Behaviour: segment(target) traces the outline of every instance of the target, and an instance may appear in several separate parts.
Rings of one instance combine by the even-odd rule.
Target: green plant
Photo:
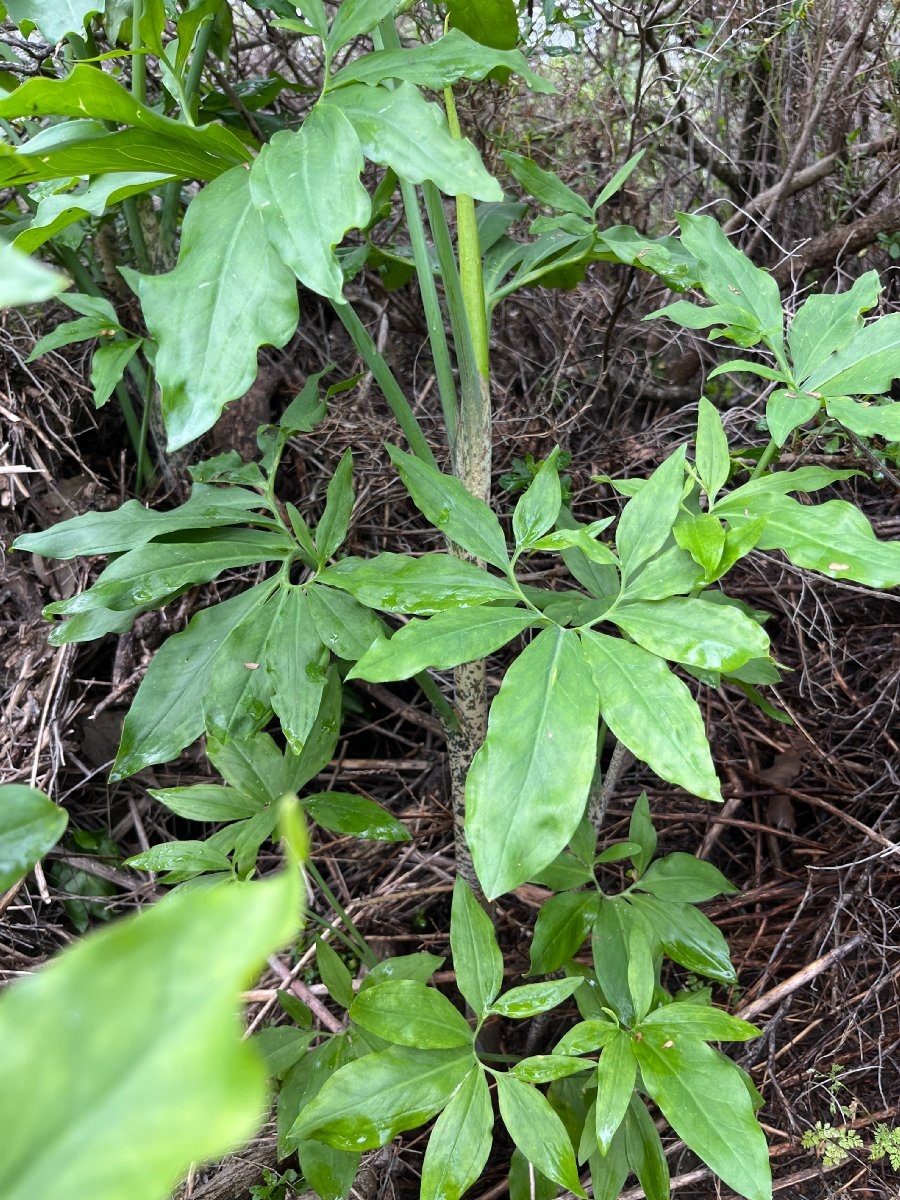
[[[263,580],[200,611],[155,654],[128,714],[112,778],[172,759],[201,736],[224,783],[154,791],[154,798],[184,819],[222,823],[209,839],[163,843],[130,861],[190,893],[167,904],[242,905],[285,794],[300,793],[331,758],[340,731],[342,682],[418,679],[443,722],[450,752],[458,874],[450,933],[456,980],[475,1025],[433,986],[431,955],[375,962],[346,925],[355,952],[372,967],[357,991],[341,958],[320,942],[318,971],[350,1025],[319,1035],[296,1005],[283,1005],[297,1027],[259,1042],[279,1086],[279,1141],[320,1195],[348,1195],[362,1153],[436,1117],[422,1171],[424,1200],[455,1200],[477,1179],[491,1150],[491,1088],[517,1153],[509,1167],[514,1197],[529,1194],[529,1172],[584,1196],[579,1166],[587,1163],[594,1195],[614,1200],[631,1170],[652,1200],[668,1195],[668,1171],[647,1099],[730,1187],[752,1200],[772,1194],[753,1084],[708,1042],[746,1039],[756,1031],[711,1005],[706,990],[669,995],[662,980],[664,958],[721,984],[735,981],[725,939],[695,906],[730,888],[718,871],[683,854],[654,859],[656,836],[645,799],[636,804],[628,843],[597,848],[606,802],[600,756],[614,738],[664,779],[714,803],[722,799],[699,704],[681,673],[706,687],[733,684],[764,706],[759,688],[779,681],[762,615],[723,593],[719,581],[754,548],[782,550],[797,566],[878,588],[900,583],[900,544],[878,541],[860,510],[845,501],[797,501],[855,473],[818,467],[775,470],[780,446],[823,413],[861,435],[895,436],[900,406],[858,400],[888,391],[900,332],[893,314],[864,326],[879,290],[871,273],[842,296],[812,296],[786,327],[776,283],[734,248],[711,218],[682,216],[680,238],[647,239],[632,227],[598,228],[603,207],[640,161],[634,155],[591,203],[526,157],[506,152],[505,167],[540,208],[526,243],[509,235],[525,204],[509,202],[459,128],[451,85],[511,70],[536,89],[548,89],[517,50],[513,3],[446,4],[452,29],[434,41],[400,47],[393,0],[344,0],[331,18],[319,0],[277,24],[322,50],[321,92],[303,122],[277,131],[261,146],[214,123],[196,123],[203,26],[178,17],[198,72],[168,42],[162,77],[179,119],[162,114],[94,65],[80,61],[64,79],[31,79],[0,102],[0,118],[79,117],[44,153],[4,147],[5,182],[23,187],[75,167],[91,181],[141,165],[145,191],[164,184],[161,226],[178,179],[209,180],[186,210],[176,266],[156,274],[144,262],[121,271],[140,301],[171,449],[203,435],[253,380],[260,344],[284,345],[297,326],[297,280],[331,304],[384,393],[410,450],[387,449],[414,503],[448,545],[426,556],[341,557],[354,505],[350,451],[339,461],[316,525],[277,494],[277,470],[289,438],[314,429],[340,384],[319,397],[324,368],[260,437],[258,462],[231,452],[193,466],[191,498],[165,513],[129,501],[114,513],[91,513],[18,540],[17,548],[53,557],[105,554],[109,562],[89,589],[47,607],[57,646],[130,630],[137,616],[235,568],[266,564]],[[565,505],[559,448],[533,469],[511,515],[512,544],[489,502],[491,439],[489,325],[498,304],[523,286],[573,286],[596,260],[639,267],[710,302],[679,301],[655,314],[770,355],[721,365],[776,384],[765,413],[772,441],[749,473],[712,403],[700,401],[693,458],[681,444],[645,479],[613,480],[624,501],[620,515],[580,524]],[[414,264],[428,328],[452,473],[442,472],[398,382],[343,292],[345,275],[386,254],[376,244],[383,214],[398,190],[408,245],[389,252]],[[534,879],[553,889],[536,925],[532,970],[567,975],[502,991],[502,955],[480,904]],[[485,1020],[532,1018],[573,998],[583,1017],[547,1055],[528,1056],[505,1070],[479,1044]],[[410,836],[393,816],[354,795],[319,792],[299,799],[308,817],[331,831],[392,841]],[[135,12],[132,51],[163,50],[165,12],[149,4]],[[281,898],[238,962],[242,970],[289,932]],[[557,555],[570,577],[562,588],[532,586],[521,571],[533,554]],[[488,712],[484,658],[522,639]],[[612,895],[598,885],[596,870],[628,858],[632,883]],[[375,48],[335,68],[341,50],[364,35]],[[112,317],[83,290],[73,297],[95,321]],[[81,1177],[56,1163],[69,1195],[88,1195]],[[432,668],[456,673],[452,699],[428,673]],[[374,197],[360,182],[366,161],[381,170]],[[214,1057],[219,1044],[193,1030],[198,1048]],[[238,1135],[232,1132],[195,1152],[216,1153]],[[456,197],[456,223],[448,221],[441,193]],[[592,969],[574,958],[590,937]],[[130,347],[119,323],[110,349]],[[409,618],[396,633],[380,614]],[[285,749],[266,731],[276,721]]]
[[[837,1166],[846,1161],[852,1151],[863,1147],[863,1139],[857,1131],[840,1127],[818,1121],[812,1129],[805,1131],[801,1138],[801,1144],[804,1148],[813,1149],[825,1167]]]

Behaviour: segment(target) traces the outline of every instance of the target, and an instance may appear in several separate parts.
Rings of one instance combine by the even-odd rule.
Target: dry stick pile
[[[763,1026],[764,1036],[743,1049],[743,1062],[762,1092],[779,1196],[896,1196],[890,1168],[859,1153],[828,1173],[799,1139],[817,1121],[845,1124],[835,1100],[869,1145],[875,1122],[899,1123],[900,906],[897,724],[900,626],[896,597],[801,575],[775,555],[755,555],[729,589],[767,613],[776,657],[791,670],[773,701],[795,719],[793,728],[767,719],[736,693],[704,691],[702,699],[727,802],[722,810],[678,793],[636,765],[625,771],[607,817],[609,839],[624,838],[633,797],[646,787],[664,850],[702,851],[743,891],[708,908],[732,946],[741,989],[715,998]],[[4,638],[1,745],[4,780],[35,782],[66,804],[75,828],[110,831],[123,856],[174,835],[173,818],[147,798],[145,787],[195,783],[210,776],[200,750],[111,789],[105,783],[119,722],[153,649],[209,600],[209,589],[197,589],[127,638],[63,651],[48,650],[40,606],[85,584],[91,566],[50,564],[17,555],[6,560],[0,604]],[[444,746],[437,723],[415,688],[360,687],[338,754],[320,782],[380,800],[409,826],[412,844],[390,848],[320,833],[316,855],[327,882],[378,954],[425,949],[445,955],[453,869]],[[584,517],[615,511],[616,501],[589,476],[644,474],[693,429],[693,407],[663,413],[652,396],[638,407],[621,387],[598,384],[596,350],[588,356],[595,298],[532,297],[514,308],[498,337],[496,474],[529,451],[543,456],[556,441],[569,451],[576,509]],[[4,540],[92,505],[115,506],[126,494],[121,435],[111,411],[100,423],[86,404],[83,366],[54,353],[31,367],[23,363],[37,334],[9,321],[0,331]],[[283,487],[299,504],[318,505],[334,464],[347,445],[354,447],[358,497],[350,552],[425,551],[437,544],[388,468],[381,444],[397,437],[379,394],[364,382],[355,400],[343,398],[317,434],[294,444]],[[81,868],[105,881],[110,909],[119,914],[153,896],[138,875],[69,846],[50,855],[46,873],[11,898],[0,933],[0,968],[5,981],[34,969],[73,935],[62,907],[62,881]],[[414,1130],[368,1163],[365,1196],[415,1195],[425,1136]],[[526,886],[498,903],[498,925],[511,983],[524,972],[540,891]],[[303,983],[300,970],[277,960],[249,998],[254,1027],[275,1015],[275,988],[289,986],[314,1005],[323,1029],[336,1024],[320,986]],[[194,1197],[240,1196],[274,1157],[270,1137],[229,1165],[187,1187]],[[296,363],[311,371],[310,343],[353,373],[352,356],[332,327],[294,345],[282,393],[268,398],[274,416],[292,393]],[[388,331],[393,344],[409,347],[397,370],[414,384],[423,419],[437,407],[419,350],[422,336],[412,323]],[[719,1196],[710,1175],[672,1137],[669,1156],[679,1198]],[[865,509],[882,536],[898,536],[898,499],[892,488],[863,483]],[[732,432],[752,442],[759,413],[750,406],[727,413]],[[500,1159],[474,1194],[481,1200],[503,1195],[506,1183]],[[548,1047],[562,1028],[549,1023],[544,1034]],[[451,971],[437,978],[453,994]],[[620,886],[611,866],[605,886]],[[504,663],[491,664],[496,686]]]

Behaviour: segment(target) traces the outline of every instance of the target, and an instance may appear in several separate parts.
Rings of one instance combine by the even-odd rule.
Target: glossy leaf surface
[[[486,1163],[492,1144],[493,1111],[487,1082],[480,1066],[475,1066],[471,1070],[436,1122],[429,1139],[422,1166],[421,1200],[458,1200],[480,1175]]]
[[[580,1184],[572,1146],[563,1123],[542,1094],[513,1076],[508,1074],[496,1076],[497,1092],[501,1117],[512,1139],[520,1151],[541,1173],[561,1186],[583,1198],[585,1193]]]
[[[457,985],[463,997],[475,1013],[480,1016],[497,996],[503,981],[503,962],[491,919],[478,902],[467,884],[458,877],[454,883],[451,917],[450,940]]]
[[[555,628],[542,631],[509,668],[491,708],[487,736],[472,765],[466,785],[467,817],[466,831],[477,872],[487,895],[492,898],[517,886],[550,863],[564,847],[582,815],[594,769],[597,732],[596,693],[588,664],[573,632]]]
[[[676,678],[661,659],[638,646],[589,631],[583,634],[585,651],[593,667],[603,717],[616,737],[661,777],[707,799],[721,802],[721,796],[700,711],[686,686]],[[665,722],[658,719],[665,712]]]
[[[351,1020],[392,1044],[429,1049],[446,1049],[473,1045],[474,1032],[459,1011],[437,990],[412,980],[391,980],[379,984],[359,994],[350,1009]]]
[[[636,643],[660,657],[702,668],[726,671],[734,670],[751,659],[765,657],[769,649],[769,639],[762,627],[734,605],[717,604],[698,597],[672,597],[656,602],[634,602],[622,604],[609,618],[632,637]]]
[[[46,794],[34,788],[20,784],[0,785],[0,893],[13,886],[55,845],[65,830],[68,819],[66,811],[54,804]]]
[[[323,571],[319,578],[328,585],[345,589],[367,606],[393,612],[425,614],[480,605],[499,599],[516,599],[516,593],[509,583],[451,555],[435,553],[416,559],[385,552],[370,559],[347,558]]]

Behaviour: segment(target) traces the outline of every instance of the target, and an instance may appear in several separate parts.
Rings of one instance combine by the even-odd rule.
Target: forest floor
[[[897,1200],[900,1172],[868,1156],[879,1124],[900,1130],[900,596],[799,573],[777,554],[756,553],[746,560],[729,591],[768,615],[775,656],[789,669],[783,685],[766,697],[792,724],[769,719],[736,691],[704,689],[702,702],[727,803],[717,808],[672,788],[635,763],[622,776],[607,815],[609,840],[625,838],[633,799],[646,789],[664,852],[680,850],[708,857],[741,891],[705,908],[729,940],[740,986],[714,999],[762,1026],[763,1036],[736,1051],[767,1101],[761,1116],[769,1141],[777,1196],[787,1200],[840,1196]],[[149,844],[188,833],[146,790],[209,780],[211,769],[198,746],[178,761],[112,786],[106,781],[124,714],[153,649],[209,600],[209,589],[193,589],[162,615],[143,618],[131,636],[57,650],[47,646],[42,606],[85,585],[97,568],[89,562],[56,563],[14,553],[6,556],[1,585],[0,750],[4,782],[36,782],[69,810],[71,832],[1,912],[0,981],[30,973],[87,927],[150,902],[160,889],[120,863]],[[414,840],[398,847],[318,834],[315,859],[332,889],[377,953],[446,952],[453,869],[446,752],[439,725],[416,687],[355,685],[338,754],[321,779],[325,787],[370,795],[404,821]],[[0,330],[0,513],[2,541],[92,507],[114,507],[129,496],[130,461],[114,406],[95,414],[77,348],[25,365],[37,331],[8,320]],[[692,433],[696,408],[626,400],[547,368],[538,387],[535,362],[508,352],[498,373],[496,479],[529,453],[542,458],[556,442],[569,452],[575,512],[588,520],[615,511],[615,499],[591,476],[643,474]],[[348,444],[355,452],[357,498],[350,552],[432,549],[432,537],[390,470],[382,443],[398,439],[377,389],[365,379],[357,390],[339,398],[321,430],[293,443],[283,482],[286,498],[316,507],[333,466]],[[237,407],[204,455],[238,444],[296,391],[314,340],[328,358],[347,354],[333,328],[323,325],[270,374],[270,390]],[[414,1130],[372,1157],[357,1187],[368,1199],[415,1196],[425,1134]],[[880,537],[900,537],[900,492],[890,476],[872,479],[872,464],[841,447],[828,449],[829,463],[861,469],[850,485]],[[497,924],[512,980],[527,971],[529,937],[544,892],[526,885],[497,903]],[[266,1136],[228,1166],[196,1176],[184,1193],[199,1198],[243,1196],[275,1152]],[[675,1197],[696,1200],[728,1195],[670,1133],[667,1140]],[[861,1143],[838,1165],[800,1141],[817,1122],[859,1132]],[[248,1014],[255,1027],[277,1016],[275,967],[258,980]],[[749,402],[725,413],[730,431],[758,444],[759,406]],[[505,1195],[505,1167],[499,1155],[471,1194],[477,1200]],[[437,405],[412,355],[409,375],[423,420]],[[176,502],[186,474],[175,462],[172,482],[144,500],[164,505]],[[496,658],[489,667],[495,688],[506,664]],[[436,978],[453,992],[451,971]]]

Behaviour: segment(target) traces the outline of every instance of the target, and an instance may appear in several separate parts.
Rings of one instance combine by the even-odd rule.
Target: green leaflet
[[[180,841],[176,840],[159,844],[142,853],[132,856],[126,860],[126,865],[143,870],[169,873],[166,883],[180,882],[206,872],[226,872],[231,870],[231,865],[226,855],[208,842],[192,840]]]
[[[393,90],[378,86],[353,85],[330,92],[320,105],[338,107],[354,127],[365,155],[369,160],[392,168],[401,179],[413,183],[431,179],[442,192],[453,196],[463,193],[480,200],[499,201],[503,199],[502,189],[485,168],[475,147],[467,139],[454,139],[451,135],[444,114],[437,105],[428,101],[410,84],[402,82]]]
[[[196,614],[183,632],[170,637],[153,658],[126,717],[118,754],[110,776],[112,780],[124,779],[147,766],[171,760],[204,731],[202,699],[209,691],[216,656],[228,635],[255,612],[271,595],[275,582],[268,582]]]
[[[374,29],[380,21],[392,15],[398,7],[399,0],[343,0],[336,13],[325,43],[332,55],[353,39]]]
[[[25,0],[10,0],[5,6],[11,19],[19,26],[26,21],[34,22],[51,43],[58,43],[69,33],[83,33],[86,18],[90,15],[103,10],[94,0],[56,0],[36,6],[30,4]]]
[[[414,980],[388,980],[362,992],[350,1006],[350,1017],[357,1024],[392,1044],[429,1049],[447,1049],[473,1045],[474,1032],[459,1011],[437,990]]]
[[[580,1184],[572,1146],[562,1122],[543,1095],[534,1088],[509,1074],[497,1074],[496,1079],[498,1100],[501,1117],[513,1141],[525,1157],[545,1176],[580,1197],[586,1197]]]
[[[609,619],[632,637],[637,644],[661,657],[698,667],[726,671],[737,669],[749,660],[768,656],[770,639],[760,625],[742,612],[737,606],[718,604],[699,597],[671,597],[660,601],[624,603],[609,615]]]
[[[306,287],[338,304],[345,303],[343,295],[344,276],[333,250],[348,230],[365,227],[371,217],[371,201],[359,178],[365,164],[358,137],[348,119],[334,106],[318,103],[297,132],[279,131],[263,149],[252,166],[250,189],[266,235],[278,255]]]
[[[636,496],[629,500],[622,512],[617,529],[616,540],[624,579],[634,574],[637,569],[661,549],[669,536],[679,510],[684,484],[685,447],[679,447],[649,478]]]
[[[471,494],[456,476],[445,475],[416,457],[388,444],[388,452],[415,504],[433,525],[470,554],[502,570],[507,570],[509,563],[505,534],[497,517],[485,502]]]
[[[636,1094],[631,1100],[624,1122],[625,1150],[628,1162],[635,1172],[648,1200],[669,1200],[670,1193],[668,1164],[659,1134],[644,1102]]]
[[[22,784],[0,785],[0,891],[6,891],[19,881],[61,838],[67,824],[68,816],[65,810],[56,806],[44,792]]]
[[[549,974],[557,970],[579,950],[592,927],[600,900],[594,892],[565,892],[550,898],[543,903],[538,914],[530,949],[530,974]]]
[[[772,392],[766,403],[766,422],[772,439],[778,447],[782,447],[792,432],[812,419],[819,412],[821,405],[819,397],[800,392],[799,393],[781,389]]]
[[[779,348],[783,343],[783,315],[778,285],[770,273],[757,267],[742,253],[731,244],[718,223],[710,216],[678,214],[684,248],[698,260],[701,286],[713,305],[737,309],[739,315],[737,320],[729,316],[728,323],[744,327],[749,333],[747,340],[735,338],[740,345],[752,345],[761,340]]]
[[[250,174],[239,167],[211,183],[191,203],[184,221],[178,266],[166,275],[154,276],[128,271],[127,278],[139,295],[148,327],[159,344],[156,365],[170,450],[180,448],[212,427],[227,402],[243,395],[257,376],[257,350],[262,343],[283,346],[294,333],[299,315],[294,274],[268,239],[263,222],[250,196]]]
[[[478,875],[489,899],[512,889],[549,864],[566,844],[583,813],[595,764],[598,711],[590,667],[574,632],[555,628],[542,630],[509,669],[491,707],[487,736],[472,765],[466,785],[466,831]]]
[[[194,821],[213,822],[239,820],[252,816],[263,807],[263,802],[232,787],[213,784],[201,784],[187,787],[164,789],[148,789],[150,795],[180,817]]]
[[[881,405],[872,405],[859,403],[844,397],[832,397],[826,400],[826,409],[829,415],[847,428],[864,437],[880,436],[890,441],[900,441],[900,403],[894,402]]]
[[[859,394],[874,395],[887,392],[898,372],[898,351],[900,347],[900,313],[891,313],[859,330],[854,337],[826,360],[820,363],[803,382],[803,389],[828,397]]]
[[[698,1039],[687,1037],[672,1039],[661,1033],[647,1031],[641,1041],[634,1043],[634,1052],[640,1066],[643,1085],[678,1135],[731,1187],[749,1200],[770,1200],[772,1194],[768,1152],[764,1135],[755,1118],[749,1095],[737,1068]]]
[[[513,530],[517,550],[533,545],[552,528],[557,519],[561,504],[561,488],[557,466],[559,448],[555,447],[518,501],[513,514]]]
[[[298,873],[290,871],[269,883],[226,886],[173,899],[83,940],[33,976],[10,987],[0,1000],[0,1029],[5,1048],[0,1076],[0,1119],[8,1140],[0,1169],[0,1191],[7,1200],[88,1196],[98,1200],[162,1200],[193,1161],[215,1158],[246,1141],[258,1124],[267,1104],[265,1072],[258,1054],[241,1036],[237,995],[269,954],[295,933],[300,898]],[[97,1128],[103,1129],[102,1153],[98,1153]]]
[[[430,617],[427,621],[413,620],[396,632],[390,640],[382,638],[374,642],[349,674],[348,678],[360,678],[375,682],[409,678],[427,667],[445,669],[490,655],[535,623],[535,615],[528,610],[482,606],[476,609],[453,609]]]
[[[302,799],[303,808],[315,822],[328,830],[361,838],[395,843],[408,841],[412,838],[405,826],[377,803],[364,797],[349,793],[335,792],[324,792]]]
[[[458,1200],[480,1175],[487,1161],[492,1144],[493,1113],[488,1086],[481,1065],[475,1065],[471,1070],[436,1122],[430,1136],[422,1165],[421,1200]]]
[[[658,899],[692,903],[701,903],[722,894],[733,895],[739,891],[712,864],[684,853],[676,852],[652,862],[634,886],[655,895]]]
[[[704,489],[712,502],[728,479],[731,467],[731,461],[727,439],[721,419],[717,410],[706,397],[701,397],[699,401],[696,443],[696,468]]]
[[[588,219],[593,215],[591,207],[584,198],[563,183],[555,173],[543,169],[529,158],[509,151],[502,151],[502,157],[504,162],[527,193],[543,204],[555,209],[576,214]]]
[[[881,289],[877,272],[873,270],[866,273],[855,281],[849,291],[836,295],[811,295],[794,315],[789,329],[788,340],[795,376],[799,380],[805,379],[829,360],[831,356],[850,342],[863,327],[862,313],[871,309],[877,304]]]
[[[760,1030],[751,1024],[731,1016],[719,1009],[695,1003],[676,1002],[659,1008],[645,1016],[641,1023],[641,1029],[653,1028],[671,1039],[686,1036],[718,1041],[746,1041],[759,1035]]]
[[[51,270],[17,250],[12,245],[0,244],[0,309],[45,301],[63,290],[71,284],[64,275]]]
[[[292,1139],[314,1137],[340,1149],[359,1151],[384,1146],[398,1133],[421,1125],[445,1107],[473,1066],[473,1056],[470,1048],[426,1050],[395,1046],[368,1055],[343,1067],[327,1080],[312,1103],[303,1109],[288,1134]]]
[[[301,752],[318,713],[325,684],[329,653],[322,643],[317,629],[312,619],[305,589],[291,585],[282,587],[276,610],[271,613],[264,653],[265,671],[271,686],[271,701],[291,750],[298,756]]]
[[[609,1150],[612,1139],[625,1117],[632,1095],[636,1079],[637,1065],[632,1047],[631,1035],[620,1029],[614,1038],[603,1048],[597,1069],[597,1096],[595,1112],[596,1134],[601,1153],[605,1155]]]
[[[360,659],[374,640],[383,634],[384,626],[376,616],[347,593],[315,583],[306,588],[310,614],[322,642],[339,658],[356,661]]]
[[[497,68],[503,68],[520,76],[532,92],[550,94],[556,91],[553,85],[533,72],[523,54],[517,50],[503,50],[486,46],[466,35],[461,29],[453,28],[435,42],[415,45],[398,50],[386,50],[362,56],[341,69],[332,79],[331,86],[336,89],[350,83],[378,84],[390,79],[399,79],[427,89],[437,91],[462,79],[480,80]]]
[[[347,558],[320,573],[319,579],[326,584],[346,590],[365,605],[386,611],[421,614],[480,605],[499,599],[518,599],[517,594],[511,584],[451,555],[435,553],[416,559],[397,554],[385,553],[370,559]]]
[[[477,1016],[481,1016],[497,996],[503,981],[503,963],[492,921],[473,895],[468,885],[458,877],[454,883],[451,917],[450,940],[457,985],[461,994]]]
[[[633,911],[642,919],[645,926],[654,935],[669,957],[683,966],[688,970],[723,983],[734,983],[736,977],[725,938],[717,927],[693,905],[669,900],[665,902],[651,895],[633,893],[630,898]]]
[[[239,528],[207,531],[199,538],[182,542],[153,542],[121,555],[108,566],[89,589],[70,598],[47,606],[47,615],[69,615],[97,608],[116,610],[158,605],[167,597],[188,586],[208,582],[227,569],[283,558],[291,553],[292,542],[282,534]]]
[[[209,680],[210,686],[204,691],[201,702],[204,730],[221,742],[252,737],[270,720],[272,712],[272,687],[264,666],[271,625],[280,597],[271,598],[274,582],[253,589],[261,594],[261,600],[224,638],[212,659]]]
[[[449,24],[467,34],[470,38],[487,46],[508,49],[516,46],[519,36],[518,21],[514,0],[447,0],[446,6]]]
[[[736,493],[717,505],[717,513],[738,529],[760,515],[766,516],[766,523],[760,534],[757,544],[760,549],[780,549],[798,566],[817,570],[831,578],[848,579],[877,588],[895,587],[900,581],[900,541],[878,541],[865,517],[853,504],[835,499],[819,505],[803,505],[789,496],[759,495],[753,497],[751,518]]]
[[[583,982],[580,977],[570,977],[563,979],[524,985],[510,989],[493,1002],[489,1011],[515,1019],[524,1019],[546,1011],[561,1004],[579,988]]]
[[[59,523],[44,531],[21,535],[13,544],[13,549],[24,550],[52,558],[67,559],[83,555],[110,554],[128,551],[161,535],[189,529],[208,530],[216,527],[248,523],[273,524],[271,518],[258,517],[252,510],[265,507],[261,497],[246,489],[234,487],[221,488],[195,483],[187,503],[168,511],[148,510],[136,500],[128,500],[117,510],[106,512],[89,512]]]
[[[662,659],[638,646],[591,631],[585,631],[582,635],[587,660],[591,663],[600,697],[600,709],[604,719],[616,737],[661,777],[707,799],[721,802],[721,794],[699,708],[685,685],[673,675]],[[663,712],[666,720],[658,719]]]

